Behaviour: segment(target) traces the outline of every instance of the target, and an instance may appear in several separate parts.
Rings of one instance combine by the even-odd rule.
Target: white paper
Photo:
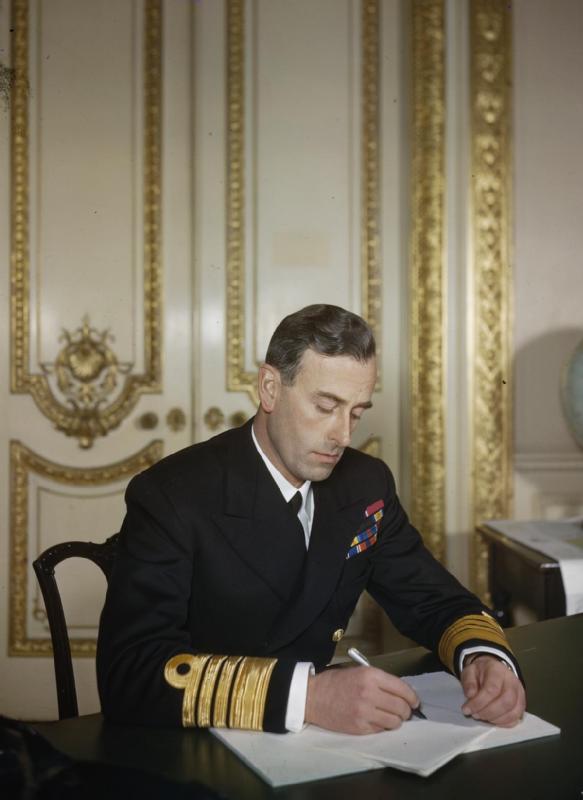
[[[404,678],[414,689],[419,697],[427,720],[412,718],[397,730],[362,736],[330,732],[308,725],[302,732],[281,735],[224,729],[211,729],[213,733],[268,782],[274,786],[286,785],[391,766],[426,777],[459,754],[556,734],[559,729],[530,714],[513,729],[501,729],[464,717],[461,709],[465,699],[459,681],[448,673],[438,672]]]
[[[559,734],[559,728],[527,712],[522,721],[512,728],[502,728],[479,722],[463,716],[461,709],[465,699],[460,682],[449,673],[439,672],[407,677],[403,678],[415,691],[422,700],[423,711],[429,719],[462,725],[466,725],[471,728],[476,726],[485,731],[485,735],[471,742],[464,752],[472,752]]]
[[[566,599],[566,611],[567,615],[583,612],[583,528],[579,520],[556,521],[525,521],[493,520],[486,522],[490,527],[506,536],[554,559],[559,563]]]
[[[299,733],[276,734],[224,729],[211,729],[212,733],[217,737],[266,781],[274,786],[287,785],[382,768],[386,765],[357,754],[331,751],[324,752],[315,749],[320,733],[327,733],[314,726],[309,726]]]
[[[490,728],[490,732],[484,737],[470,744],[466,750],[467,753],[503,746],[559,734],[561,729],[527,712],[526,712],[522,721],[512,728]]]
[[[412,718],[396,730],[362,736],[356,735],[337,734],[319,729],[319,736],[312,741],[315,748],[325,750],[327,755],[332,752],[353,755],[357,754],[385,766],[391,766],[402,770],[416,773],[425,777],[430,775],[457,755],[466,751],[468,747],[489,734],[489,727],[477,724],[470,726]]]

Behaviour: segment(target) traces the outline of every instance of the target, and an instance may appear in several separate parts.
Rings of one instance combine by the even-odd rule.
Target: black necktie
[[[298,490],[293,497],[288,501],[288,505],[293,515],[296,525],[296,532],[292,535],[292,539],[288,541],[288,546],[291,547],[289,555],[289,564],[290,574],[298,576],[297,577],[290,596],[294,596],[301,588],[303,582],[305,562],[307,553],[303,525],[297,515],[302,505],[302,496]]]
[[[300,491],[297,491],[294,495],[288,502],[288,504],[296,517],[302,505],[302,496]]]
[[[306,551],[305,536],[304,528],[301,521],[297,515],[302,506],[303,499],[300,491],[297,491],[292,498],[288,501],[288,505],[296,518],[298,526],[298,530],[301,535],[299,541],[301,542],[301,546],[304,556]]]

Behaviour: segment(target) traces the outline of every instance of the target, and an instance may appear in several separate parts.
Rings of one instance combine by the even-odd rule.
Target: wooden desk
[[[514,623],[512,615],[512,605],[516,603],[524,604],[535,613],[539,621],[564,616],[566,612],[565,594],[558,562],[552,558],[509,538],[489,524],[485,523],[476,529],[486,542],[489,549],[489,587],[493,609],[499,622],[505,627]]]
[[[193,730],[160,730],[109,725],[98,715],[35,725],[55,746],[74,758],[138,768],[182,782],[197,780],[234,800],[262,800],[267,797],[282,800],[346,800],[356,798],[398,798],[402,800],[425,800],[429,798],[488,800],[513,797],[537,800],[580,798],[583,791],[583,759],[580,754],[583,737],[583,614],[508,630],[508,636],[521,663],[527,685],[529,710],[563,729],[560,736],[462,756],[455,759],[429,778],[422,778],[387,768],[350,776],[274,789],[267,785],[208,732]],[[434,658],[421,647],[372,659],[376,665],[401,675],[441,668]]]

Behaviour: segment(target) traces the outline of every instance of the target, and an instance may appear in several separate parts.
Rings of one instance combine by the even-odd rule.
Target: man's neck
[[[259,408],[253,422],[252,428],[257,442],[263,453],[273,467],[291,484],[299,489],[304,483],[288,473],[273,447],[267,429],[265,412]]]
[[[308,546],[314,515],[314,502],[311,481],[307,480],[300,486],[296,486],[290,482],[270,460],[261,447],[259,443],[253,427],[252,428],[252,434],[253,442],[265,464],[265,465],[279,489],[285,501],[290,502],[293,496],[299,491],[302,497],[302,503],[299,518],[304,530],[306,537],[306,546]]]

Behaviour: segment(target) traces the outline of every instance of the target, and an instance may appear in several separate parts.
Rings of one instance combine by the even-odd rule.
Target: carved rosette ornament
[[[108,430],[103,420],[102,410],[113,397],[118,387],[120,374],[127,374],[131,369],[132,363],[121,364],[108,344],[115,339],[107,329],[101,332],[91,327],[88,316],[85,316],[80,327],[72,333],[65,329],[60,339],[64,344],[53,364],[41,364],[43,371],[49,380],[53,379],[56,391],[64,398],[64,405],[69,407],[75,416],[64,428],[57,424],[58,428],[78,438],[80,446],[85,448],[90,447],[95,437],[106,434]]]

